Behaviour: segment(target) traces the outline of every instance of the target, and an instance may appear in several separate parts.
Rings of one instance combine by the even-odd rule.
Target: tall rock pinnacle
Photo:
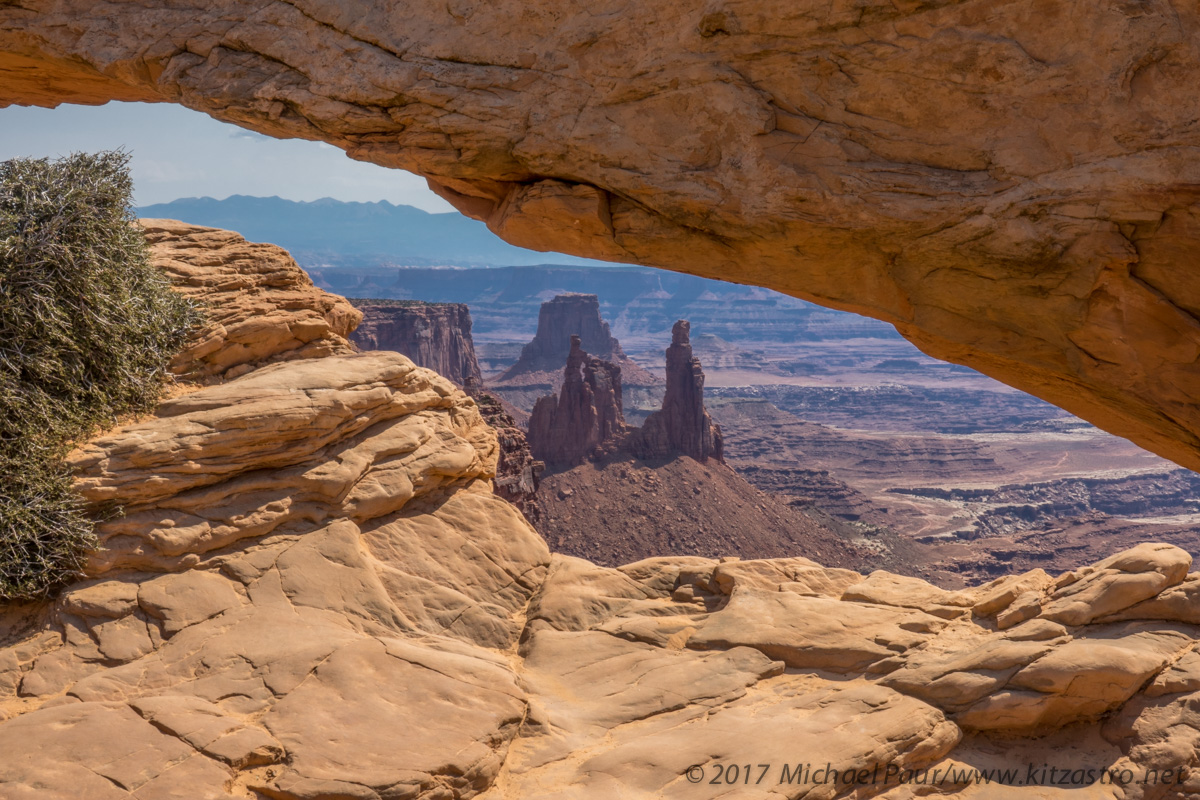
[[[583,350],[580,335],[571,335],[562,388],[556,399],[553,395],[540,398],[535,405],[530,419],[528,441],[534,457],[554,464],[578,464],[592,454],[603,444],[618,438],[626,431],[622,402],[621,368],[612,362],[594,357]]]
[[[690,341],[690,322],[680,319],[673,327],[671,344],[666,351],[666,390],[661,410],[650,415],[643,425],[634,449],[639,457],[661,457],[682,453],[700,462],[706,462],[710,457],[723,462],[723,442],[720,429],[707,412],[703,400],[704,376],[699,359],[693,356]]]

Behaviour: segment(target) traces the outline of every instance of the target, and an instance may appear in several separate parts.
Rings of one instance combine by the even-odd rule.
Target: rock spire
[[[529,442],[535,458],[558,464],[578,464],[606,443],[621,438],[627,430],[623,414],[621,368],[610,361],[592,356],[582,349],[580,335],[571,335],[563,385],[557,397],[551,395],[540,398],[535,405],[529,423]]]
[[[650,415],[643,425],[634,445],[635,453],[641,457],[664,457],[682,453],[702,463],[712,458],[723,462],[723,441],[720,429],[705,409],[703,397],[704,376],[699,359],[693,356],[690,341],[690,322],[680,319],[672,328],[672,344],[666,349],[666,390],[661,410]]]
[[[699,359],[693,356],[689,338],[690,324],[681,319],[674,325],[672,345],[666,351],[667,386],[662,408],[650,415],[641,429],[626,425],[622,411],[622,369],[612,362],[592,356],[583,350],[580,336],[572,335],[562,388],[559,394],[542,397],[535,404],[529,426],[529,442],[535,458],[558,465],[573,465],[593,456],[624,451],[641,458],[667,458],[684,454],[702,463],[712,458],[723,462],[721,430],[706,411],[703,401],[704,376]]]

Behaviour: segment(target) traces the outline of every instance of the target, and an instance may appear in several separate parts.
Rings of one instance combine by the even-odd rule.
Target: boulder
[[[1187,574],[1192,560],[1188,553],[1172,545],[1146,543],[1108,558],[1073,576],[1050,592],[1039,616],[1069,625],[1081,625],[1119,612],[1157,595],[1163,590],[1181,582]]]

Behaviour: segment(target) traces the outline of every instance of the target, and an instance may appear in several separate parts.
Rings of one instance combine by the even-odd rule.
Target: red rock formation
[[[500,451],[493,486],[494,493],[516,506],[530,523],[536,527],[543,519],[543,512],[536,495],[545,463],[534,459],[526,435],[498,398],[484,391],[477,378],[468,378],[464,385],[464,391],[474,399],[483,418],[496,432]]]
[[[363,312],[363,320],[350,339],[363,350],[390,350],[402,353],[419,366],[431,369],[462,386],[470,379],[481,380],[481,374],[471,335],[472,320],[467,305],[458,303],[439,303],[370,299],[351,299],[352,304]]]
[[[681,319],[673,326],[673,340],[666,352],[666,391],[661,410],[650,415],[630,444],[637,455],[643,458],[667,457],[679,454],[687,455],[702,463],[712,458],[723,462],[723,441],[719,426],[713,421],[704,407],[703,396],[704,376],[699,359],[693,357],[689,338],[690,322]]]
[[[578,336],[583,350],[595,357],[619,366],[626,386],[660,386],[662,381],[630,360],[610,331],[608,323],[602,319],[597,295],[592,294],[569,293],[559,295],[541,305],[535,338],[525,346],[517,362],[491,383],[496,386],[517,386],[535,384],[557,384],[571,347],[571,336]]]
[[[621,368],[609,361],[591,356],[582,349],[580,335],[571,335],[562,389],[557,396],[544,396],[535,403],[529,426],[529,442],[534,456],[549,463],[571,465],[580,463],[607,443],[620,440],[628,430],[623,417]]]
[[[703,464],[711,458],[723,462],[723,448],[720,427],[712,421],[703,404],[704,375],[699,360],[693,356],[689,339],[689,322],[681,320],[674,325],[672,345],[667,349],[667,386],[662,408],[649,416],[640,430],[626,425],[623,416],[621,367],[590,355],[581,348],[579,336],[572,336],[563,385],[557,397],[547,396],[538,399],[530,420],[529,438],[534,454],[550,463],[572,465],[597,455],[626,452],[641,458],[665,458],[686,455]]]

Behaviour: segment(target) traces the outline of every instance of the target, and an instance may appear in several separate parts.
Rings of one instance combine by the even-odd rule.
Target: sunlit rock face
[[[1200,755],[1200,579],[1187,552],[1167,544],[1144,544],[1057,577],[1038,569],[953,592],[881,569],[866,576],[797,556],[771,559],[651,558],[614,568],[552,553],[518,510],[492,491],[500,447],[477,402],[446,379],[394,352],[351,353],[343,337],[358,319],[345,301],[297,281],[286,254],[213,229],[145,220],[154,259],[180,290],[212,307],[240,279],[250,303],[226,308],[188,343],[174,365],[207,385],[183,384],[154,411],[84,441],[69,456],[81,497],[102,514],[86,572],[54,598],[0,608],[0,796],[54,800],[205,798],[493,800],[703,797],[731,765],[768,765],[760,780],[735,787],[739,799],[861,795],[802,771],[798,761],[872,774],[864,793],[911,798],[915,774],[988,765],[998,751],[1020,775],[1002,796],[1039,800],[1062,785],[1026,764],[1110,774],[1107,783],[1071,783],[1114,798],[1194,796]],[[679,324],[669,362],[690,367],[685,324]],[[938,792],[981,798],[967,777]]]
[[[1200,131],[1194,113],[1200,94],[1200,9],[1187,3],[1062,1],[1005,3],[764,0],[671,4],[602,0],[393,3],[331,0],[110,3],[28,0],[0,7],[0,104],[97,103],[112,99],[178,102],[269,135],[326,140],[359,159],[420,172],[445,197],[516,245],[654,265],[757,284],[887,320],[928,353],[971,366],[1039,395],[1185,465],[1199,467],[1200,281],[1192,265],[1200,232]]]

